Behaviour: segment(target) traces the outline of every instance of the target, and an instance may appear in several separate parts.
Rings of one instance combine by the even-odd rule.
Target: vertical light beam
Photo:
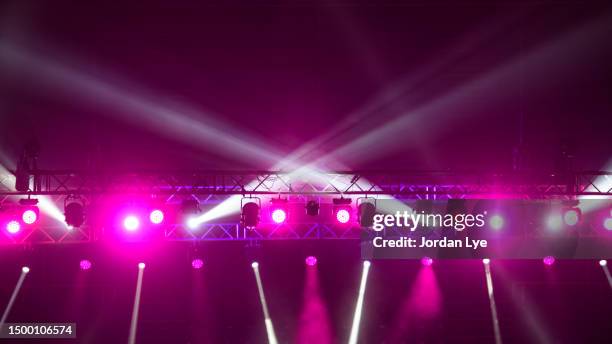
[[[499,324],[496,305],[494,297],[492,280],[490,266],[490,261],[483,261],[486,276],[486,280],[489,299],[494,331],[495,341],[496,344],[502,344],[501,334]]]
[[[599,264],[602,268],[609,284],[612,289],[612,276],[607,265],[607,261],[605,260],[601,260],[600,259]]]
[[[3,313],[2,318],[0,318],[0,328],[2,328],[8,316],[20,290],[23,283],[27,274],[28,274],[30,270],[28,267],[24,266],[22,269],[22,271],[15,288],[6,307],[4,312]]]
[[[136,340],[136,334],[138,318],[139,308],[141,295],[143,275],[144,271],[145,265],[144,263],[138,263],[138,274],[136,290],[135,295],[132,315],[130,329],[129,333],[128,344],[134,344]]]
[[[357,342],[362,311],[364,298],[366,287],[367,279],[370,266],[370,261],[364,261],[358,297],[355,310],[349,339],[348,344],[356,344]]]
[[[269,344],[278,344],[273,326],[272,320],[271,320],[268,309],[263,288],[263,286],[259,271],[259,265],[256,261],[252,265],[256,280],[260,299],[264,316],[267,335]]]
[[[334,342],[332,334],[331,325],[328,312],[320,293],[320,285],[315,256],[311,256],[306,259],[306,275],[302,310],[300,318],[298,334],[296,344],[303,344],[315,343],[319,344],[330,344]]]

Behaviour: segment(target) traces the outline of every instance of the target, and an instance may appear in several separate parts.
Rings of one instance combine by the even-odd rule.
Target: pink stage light
[[[287,214],[285,210],[280,208],[276,208],[278,209],[273,210],[272,215],[272,219],[275,223],[279,224],[284,223],[287,217]]]
[[[159,224],[163,222],[164,218],[164,214],[162,210],[156,209],[152,211],[151,212],[149,218],[151,223],[155,224]]]
[[[311,267],[316,265],[317,263],[317,258],[313,256],[308,256],[305,260],[306,265]]]
[[[201,269],[203,266],[203,260],[199,258],[195,258],[197,259],[193,259],[191,264],[193,269]]]
[[[607,231],[608,230],[612,231],[612,218],[608,218],[606,219],[605,219],[604,223],[604,227]]]
[[[38,219],[38,215],[37,214],[34,210],[30,209],[28,209],[24,211],[22,215],[22,219],[25,224],[33,224]]]
[[[552,256],[547,256],[543,258],[543,263],[548,266],[552,266],[554,264],[555,260],[556,259]]]
[[[433,263],[433,259],[429,257],[423,257],[421,260],[421,264],[424,266],[431,266]]]
[[[128,216],[124,218],[123,225],[126,230],[131,232],[135,231],[139,228],[140,224],[140,222],[137,216],[132,215],[128,215]]]
[[[81,270],[89,270],[92,266],[92,264],[90,260],[84,259],[85,260],[81,260],[79,264]]]
[[[6,226],[6,230],[11,234],[15,234],[19,232],[21,230],[21,226],[19,222],[14,220],[12,220],[8,222]]]
[[[350,219],[350,212],[346,209],[339,209],[336,213],[336,219],[339,223],[344,224],[348,223]]]
[[[579,222],[580,216],[579,210],[575,208],[571,208],[571,209],[566,210],[563,215],[563,219],[566,225],[573,226],[575,225]]]

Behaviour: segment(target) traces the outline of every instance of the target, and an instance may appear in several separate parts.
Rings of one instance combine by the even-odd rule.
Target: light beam
[[[266,301],[262,282],[259,271],[259,265],[257,262],[253,262],[252,265],[256,280],[260,299],[264,316],[265,325],[269,344],[278,344],[273,326],[272,320],[271,320]]]
[[[369,270],[371,263],[367,260],[363,262],[362,273],[358,296],[353,319],[350,335],[348,342],[348,344],[356,344],[358,339],[359,329],[360,325],[363,306],[366,287]]]

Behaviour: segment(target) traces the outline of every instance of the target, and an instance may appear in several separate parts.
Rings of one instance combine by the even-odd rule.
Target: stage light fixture
[[[431,266],[433,263],[433,259],[429,257],[423,257],[421,260],[421,264],[424,266]]]
[[[260,208],[259,199],[256,198],[257,202],[253,201],[244,203],[241,208],[242,209],[241,216],[241,221],[243,226],[247,228],[252,228],[257,226],[259,222],[260,216]]]
[[[284,223],[287,217],[287,215],[284,209],[274,209],[272,213],[272,219],[275,223],[280,224]]]
[[[608,230],[612,231],[612,218],[608,218],[604,220],[604,227],[607,231]]]
[[[340,224],[345,224],[349,222],[351,218],[351,212],[350,214],[351,209],[350,205],[352,200],[345,198],[337,198],[333,199],[334,209],[334,216],[337,222],[342,223]]]
[[[555,258],[552,256],[547,256],[543,258],[543,263],[547,266],[552,266],[555,262]]]
[[[30,268],[26,266],[25,266],[23,267],[22,268],[22,273],[26,274],[30,272]]]
[[[138,265],[138,268],[142,270],[143,269],[144,269],[146,265],[145,264],[144,262],[140,262]]]
[[[375,200],[373,202],[365,201],[360,203],[358,207],[358,214],[359,222],[362,227],[370,227],[373,225],[374,217],[376,213],[376,209]]]
[[[12,220],[7,223],[6,228],[7,232],[11,233],[9,234],[14,234],[18,233],[21,229],[21,226],[19,222],[15,220]]]
[[[579,221],[581,217],[581,211],[577,208],[569,208],[564,210],[563,215],[563,220],[566,225],[571,226],[575,226]]]
[[[82,226],[85,220],[84,207],[82,202],[78,200],[74,199],[67,199],[64,204],[64,209],[65,221],[68,226],[74,228],[78,228]]]
[[[140,225],[140,221],[137,216],[133,215],[129,215],[124,218],[123,223],[123,227],[128,231],[132,232],[137,231]]]
[[[603,260],[603,259],[599,261],[599,265],[603,267],[606,266],[607,266],[607,260]]]
[[[89,270],[92,266],[92,265],[91,261],[87,260],[88,259],[84,259],[80,261],[79,266],[81,270]]]
[[[313,256],[308,256],[305,260],[306,265],[311,267],[316,265],[317,263],[317,258]]]
[[[259,266],[258,262],[252,262],[251,266],[252,266],[253,269],[257,269]]]
[[[162,210],[158,209],[155,209],[151,211],[149,215],[150,222],[154,224],[159,224],[163,222],[164,218],[164,213]]]
[[[342,208],[344,209],[341,209],[337,210],[336,215],[336,219],[339,223],[344,224],[348,223],[350,219],[350,212],[346,209]]]
[[[311,200],[307,202],[306,207],[306,214],[310,216],[318,216],[319,214],[320,209],[320,205],[318,201],[312,200]]]
[[[27,160],[22,158],[22,159],[17,166],[15,173],[15,190],[21,192],[25,192],[29,190],[30,182],[30,168]]]
[[[482,260],[483,264],[487,265],[490,264],[490,260],[489,258],[485,258],[483,259]]]
[[[28,225],[30,225],[36,222],[38,218],[38,213],[37,208],[31,208],[29,209],[25,209],[23,212],[21,217],[23,222]]]
[[[287,200],[285,199],[273,199],[271,209],[271,218],[273,222],[277,224],[281,224],[285,222],[287,218],[288,213]]]

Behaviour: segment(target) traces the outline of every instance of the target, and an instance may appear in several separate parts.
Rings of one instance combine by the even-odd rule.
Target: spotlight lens
[[[30,209],[27,210],[22,213],[22,219],[25,224],[32,224],[37,221],[37,216],[36,212]]]
[[[550,266],[554,264],[555,260],[556,259],[552,256],[547,256],[543,258],[543,263],[548,266]]]
[[[188,228],[194,230],[192,229],[197,229],[197,228],[199,224],[197,218],[191,218],[187,220],[187,226]]]
[[[366,259],[363,263],[364,267],[365,267],[369,268],[371,264],[371,262],[367,260]]]
[[[272,219],[275,223],[280,224],[284,222],[285,222],[287,215],[284,209],[275,209],[272,213]]]
[[[488,258],[484,258],[482,261],[484,265],[490,264],[490,259]]]
[[[317,258],[313,256],[308,256],[305,260],[306,265],[309,266],[315,266],[317,263]]]
[[[499,215],[493,215],[490,219],[490,225],[492,229],[498,230],[502,228],[504,224],[504,218]]]
[[[611,230],[612,232],[612,218],[607,218],[604,222],[604,228],[608,230]]]
[[[257,268],[258,268],[259,265],[258,262],[254,262],[251,264],[252,268],[256,269]]]
[[[164,218],[164,214],[162,210],[157,209],[152,211],[151,210],[150,217],[149,216],[151,223],[155,224],[159,224],[163,222]]]
[[[431,266],[433,263],[433,259],[429,257],[423,257],[421,260],[421,264],[424,266]]]
[[[124,228],[129,231],[136,231],[139,227],[140,223],[138,218],[137,217],[133,215],[129,215],[124,219],[123,224]]]
[[[92,266],[92,264],[90,260],[84,259],[85,260],[81,260],[79,264],[81,270],[89,270]]]
[[[18,221],[13,220],[9,222],[8,223],[6,226],[6,230],[11,234],[15,234],[19,232],[21,228],[21,226]]]
[[[191,264],[193,269],[201,269],[203,266],[203,260],[198,258],[194,259],[193,259]]]
[[[30,272],[30,268],[26,266],[22,267],[22,272],[24,273],[28,273]]]
[[[570,226],[573,226],[577,224],[579,220],[579,215],[578,211],[574,209],[569,209],[571,210],[566,211],[563,216],[564,223]]]
[[[141,262],[138,264],[138,268],[140,269],[144,269],[145,267],[145,263]]]
[[[599,265],[602,266],[602,267],[607,265],[607,261],[602,259],[602,260],[599,261]]]
[[[350,219],[350,214],[348,210],[344,209],[339,209],[336,214],[336,218],[339,223],[346,224]]]

